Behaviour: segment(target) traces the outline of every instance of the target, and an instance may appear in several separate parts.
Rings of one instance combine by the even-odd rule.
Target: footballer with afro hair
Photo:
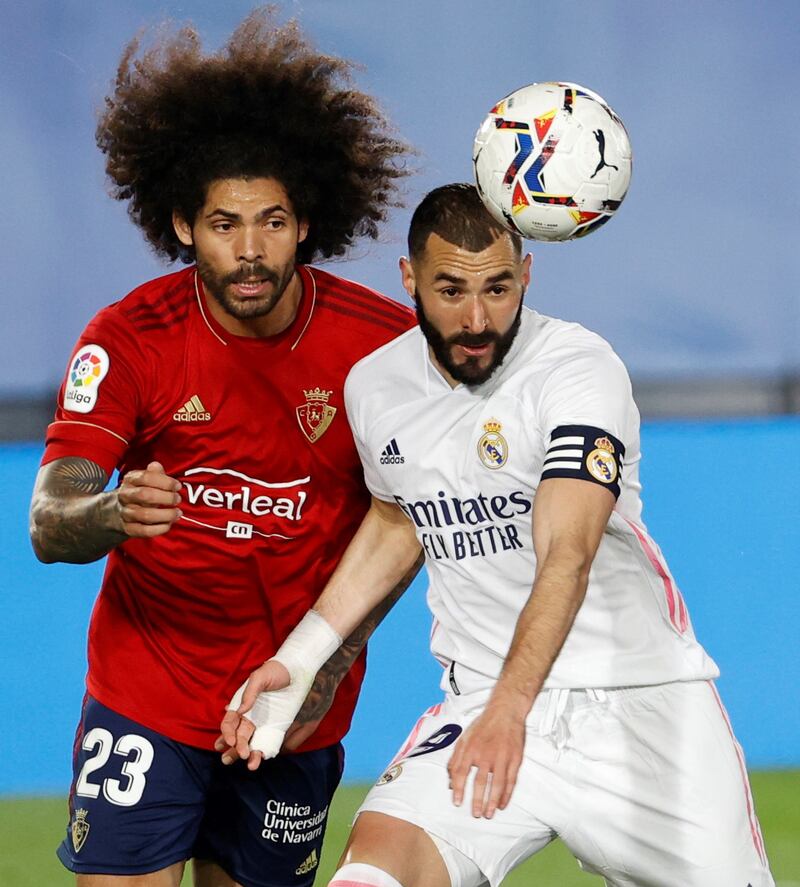
[[[407,146],[395,137],[373,98],[352,88],[349,80],[350,62],[315,51],[294,22],[277,26],[271,8],[255,10],[239,25],[221,51],[204,55],[198,33],[188,26],[144,49],[138,37],[126,47],[118,69],[114,92],[108,97],[96,131],[97,144],[107,158],[106,171],[113,184],[113,197],[129,202],[129,213],[158,254],[189,263],[195,260],[194,250],[178,241],[172,221],[174,211],[191,223],[203,203],[206,189],[214,179],[273,177],[283,183],[298,217],[311,221],[307,238],[298,247],[298,261],[305,262],[342,255],[359,235],[375,239],[389,207],[396,204],[396,181],[406,173]]]
[[[85,328],[68,363],[31,504],[31,539],[43,562],[85,563],[109,556],[89,628],[89,664],[70,794],[70,823],[57,855],[83,886],[137,883],[141,887],[179,887],[187,860],[193,860],[194,887],[312,887],[328,810],[343,769],[342,746],[364,677],[366,640],[418,570],[420,562],[340,647],[339,638],[281,745],[240,702],[251,672],[275,654],[330,577],[369,507],[370,495],[344,406],[344,383],[354,364],[415,325],[410,308],[309,263],[344,254],[358,237],[374,238],[396,198],[410,149],[395,136],[373,99],[351,87],[348,62],[316,52],[294,23],[279,24],[270,8],[251,12],[220,51],[206,55],[193,28],[166,31],[148,46],[136,39],[126,47],[96,132],[114,191],[157,254],[188,266],[149,281],[98,312]],[[250,738],[228,745],[221,734],[223,719],[245,720],[256,729]],[[88,776],[112,755],[103,790]]]

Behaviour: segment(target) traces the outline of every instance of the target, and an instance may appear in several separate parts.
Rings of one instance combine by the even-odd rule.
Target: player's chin
[[[244,298],[233,296],[229,296],[225,301],[226,308],[229,314],[241,320],[245,320],[264,316],[270,313],[278,300],[272,296],[259,298]]]

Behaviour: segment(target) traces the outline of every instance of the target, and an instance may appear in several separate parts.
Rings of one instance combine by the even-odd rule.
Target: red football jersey
[[[128,540],[111,551],[89,629],[87,690],[104,705],[182,743],[211,749],[228,699],[254,668],[270,657],[320,593],[368,508],[369,497],[344,409],[343,384],[354,363],[414,324],[411,310],[368,289],[315,268],[299,266],[303,292],[296,319],[284,332],[269,338],[240,337],[224,331],[207,310],[194,267],[145,283],[119,302],[104,309],[89,323],[70,361],[55,420],[48,430],[44,463],[66,456],[86,457],[110,472],[142,468],[155,459],[182,484],[182,517],[163,537]],[[341,684],[330,712],[302,751],[329,745],[346,734],[365,670],[363,653]]]

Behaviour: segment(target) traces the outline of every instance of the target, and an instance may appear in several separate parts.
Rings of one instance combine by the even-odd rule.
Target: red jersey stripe
[[[364,294],[357,292],[348,292],[332,286],[324,295],[361,308],[367,308],[371,311],[386,317],[402,320],[409,318],[410,309],[390,299],[383,297],[379,300],[372,299],[369,294]],[[378,306],[374,303],[378,301]]]
[[[356,319],[368,322],[375,326],[385,328],[398,335],[406,331],[409,327],[408,318],[403,323],[396,323],[389,320],[383,320],[365,312],[350,310],[336,303],[327,303],[324,301],[317,306],[319,311],[321,309],[326,309],[334,313],[340,314],[352,317]]]

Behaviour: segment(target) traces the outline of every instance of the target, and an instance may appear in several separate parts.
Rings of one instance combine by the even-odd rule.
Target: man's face
[[[404,286],[415,301],[420,324],[437,366],[451,384],[479,385],[488,380],[507,354],[518,329],[523,295],[530,279],[530,255],[521,260],[517,255],[510,237],[502,235],[483,251],[474,253],[450,243],[435,234],[430,234],[423,253],[412,260],[400,259]]]
[[[173,221],[179,238],[185,245],[194,245],[199,274],[206,290],[226,315],[242,322],[265,317],[276,309],[294,273],[297,244],[306,238],[308,225],[297,219],[283,184],[272,178],[236,179],[215,180],[208,187],[205,203],[190,226],[176,214]]]

